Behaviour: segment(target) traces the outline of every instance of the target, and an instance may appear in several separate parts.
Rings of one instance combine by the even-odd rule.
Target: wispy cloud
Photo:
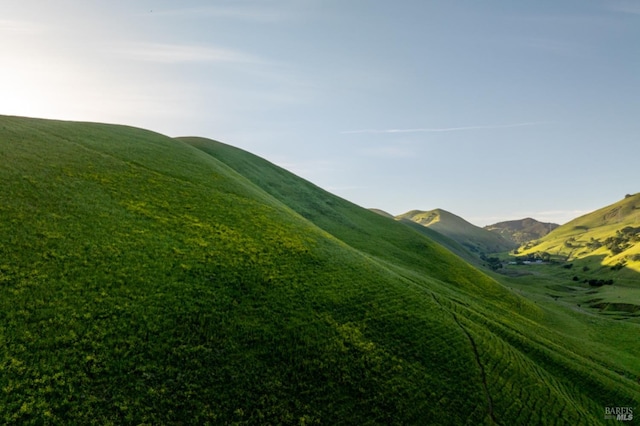
[[[466,126],[455,127],[433,128],[418,128],[396,129],[368,129],[343,131],[339,133],[346,134],[382,134],[405,133],[427,133],[450,132],[460,131],[479,130],[501,129],[540,125],[550,123],[548,122],[522,122],[524,123],[519,123],[496,125],[488,125]]]
[[[257,6],[205,6],[199,7],[173,9],[152,11],[155,15],[164,16],[190,18],[217,18],[234,19],[250,21],[269,22],[278,22],[286,19],[290,16],[280,8],[269,8]]]
[[[6,20],[0,19],[0,33],[4,32],[12,34],[19,34],[28,35],[39,34],[45,31],[45,27],[37,23],[32,22],[28,21],[14,20]]]
[[[236,50],[214,47],[172,44],[144,43],[133,43],[117,48],[120,54],[124,54],[138,60],[151,62],[172,63],[195,62],[215,62],[238,63],[258,63],[262,62],[258,57]]]

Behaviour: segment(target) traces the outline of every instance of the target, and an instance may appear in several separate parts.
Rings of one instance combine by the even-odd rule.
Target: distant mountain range
[[[435,209],[426,211],[420,210],[413,210],[395,217],[391,214],[381,209],[371,208],[370,210],[383,216],[405,222],[410,221],[432,230],[454,241],[474,253],[496,253],[510,250],[527,242],[541,238],[560,225],[553,223],[546,223],[530,218],[500,222],[481,228],[470,223],[461,217],[442,209]],[[461,255],[457,247],[453,247],[453,251]],[[443,245],[451,246],[450,242],[443,241]]]
[[[518,245],[497,234],[476,226],[456,215],[445,210],[439,209],[425,211],[419,210],[413,210],[403,214],[396,216],[396,220],[410,220],[423,226],[428,227],[456,241],[474,253],[491,253],[507,251],[516,247]]]
[[[485,226],[484,229],[499,234],[504,238],[518,245],[524,244],[529,241],[538,239],[544,236],[560,225],[553,223],[543,223],[531,218],[527,218],[523,219],[500,222],[492,225]]]
[[[432,230],[454,241],[474,253],[480,253],[487,254],[507,251],[533,240],[541,238],[559,226],[558,224],[541,222],[531,218],[501,222],[481,228],[470,223],[461,217],[442,209],[435,209],[426,211],[420,210],[413,210],[395,217],[382,209],[371,208],[370,210],[383,216],[405,222],[410,221]],[[440,242],[462,257],[466,257],[460,252],[459,247],[453,246],[449,240]]]
[[[518,256],[552,256],[568,261],[580,259],[586,268],[623,267],[640,272],[640,194],[628,194],[620,201],[575,219],[563,225],[541,222],[531,218],[501,222],[481,228],[470,223],[456,215],[441,209],[427,210],[413,210],[395,217],[383,210],[370,209],[379,214],[402,222],[425,234],[469,262],[478,264],[478,256],[492,254],[514,250]],[[415,227],[416,224],[429,230],[428,232]]]

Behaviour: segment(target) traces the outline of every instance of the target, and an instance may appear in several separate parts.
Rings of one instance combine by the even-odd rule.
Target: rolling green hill
[[[413,210],[395,217],[398,219],[407,219],[428,227],[454,240],[474,253],[484,253],[486,254],[507,251],[517,246],[516,244],[503,238],[497,234],[476,226],[468,222],[462,218],[444,210],[440,209],[425,211]]]
[[[369,210],[382,216],[385,217],[393,219],[394,217],[393,215],[383,210],[374,208],[369,208]]]
[[[615,203],[575,219],[559,227],[552,232],[540,239],[529,243],[519,249],[520,255],[525,255],[540,252],[546,252],[554,256],[558,256],[569,261],[578,261],[583,266],[608,270],[611,267],[623,267],[640,273],[640,193],[633,195],[628,195],[623,199]]]
[[[456,241],[430,228],[419,224],[409,219],[399,219],[398,221],[409,227],[417,232],[426,236],[430,239],[453,253],[467,262],[476,266],[482,266],[483,262],[478,255],[474,253],[467,248]]]
[[[419,232],[341,199],[256,156],[221,143],[199,138],[170,138],[153,132],[121,126],[0,117],[0,370],[0,420],[12,424],[601,424],[606,406],[639,406],[640,346],[637,340],[638,324],[595,317],[526,299],[474,268]]]
[[[525,218],[525,219],[500,222],[492,225],[485,226],[484,229],[499,234],[504,238],[516,244],[521,245],[526,243],[529,241],[538,239],[544,236],[560,225],[552,223],[543,223],[531,218]]]

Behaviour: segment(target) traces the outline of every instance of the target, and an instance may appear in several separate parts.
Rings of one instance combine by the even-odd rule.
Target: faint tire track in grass
[[[450,311],[451,314],[455,322],[467,337],[471,345],[475,358],[475,359],[480,371],[483,388],[487,402],[487,407],[489,416],[494,424],[499,424],[496,419],[494,414],[493,401],[489,392],[487,384],[485,370],[480,358],[475,342],[469,332],[462,326],[454,312]],[[433,298],[444,310],[444,308],[436,296],[432,293]]]

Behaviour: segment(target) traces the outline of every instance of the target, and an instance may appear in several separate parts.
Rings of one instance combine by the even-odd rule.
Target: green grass
[[[432,229],[455,241],[469,250],[477,254],[486,254],[506,251],[514,248],[516,244],[504,238],[498,234],[476,226],[453,214],[444,210],[438,209],[427,211],[413,210],[395,217],[400,220],[410,220]]]
[[[605,270],[617,264],[624,264],[631,277],[640,271],[640,231],[625,236],[625,238],[616,239],[626,227],[640,228],[640,193],[629,195],[620,201],[575,219],[561,226],[537,241],[530,242],[519,249],[520,254],[524,255],[539,252],[547,252],[552,255],[570,261],[578,260],[594,269],[598,268]]]
[[[601,424],[605,405],[637,405],[640,398],[638,324],[578,312],[513,289],[484,274],[416,230],[345,201],[253,155],[214,141],[193,138],[173,139],[152,132],[119,126],[0,117],[0,380],[0,418],[3,423],[32,424]]]
[[[507,286],[517,293],[532,301],[545,312],[542,322],[547,326],[564,334],[564,342],[566,346],[572,345],[590,358],[599,357],[607,360],[610,369],[631,380],[637,380],[640,376],[640,364],[637,358],[637,341],[632,336],[636,333],[640,323],[640,317],[637,313],[601,309],[595,305],[599,303],[619,303],[623,300],[640,308],[640,294],[636,288],[617,285],[596,288],[580,283],[575,283],[559,271],[560,265],[537,265],[523,268],[531,270],[532,274],[498,278]],[[512,267],[522,269],[522,266]]]

